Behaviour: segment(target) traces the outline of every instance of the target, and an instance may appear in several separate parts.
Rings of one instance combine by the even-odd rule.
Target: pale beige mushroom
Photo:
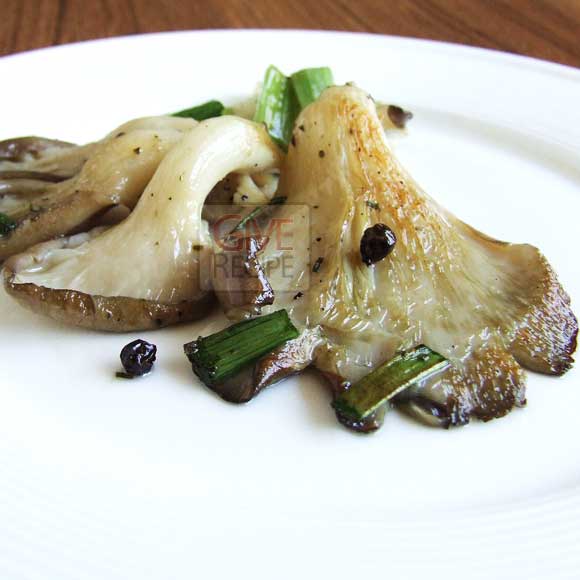
[[[170,117],[151,117],[134,120],[119,127],[99,143],[91,145],[88,150],[90,155],[76,176],[59,183],[47,184],[34,192],[34,187],[6,194],[0,201],[0,211],[16,221],[16,227],[8,234],[0,238],[0,261],[33,245],[59,236],[86,230],[94,225],[94,220],[110,208],[121,205],[131,210],[166,153],[196,124],[195,120]]]
[[[451,368],[398,398],[397,404],[415,416],[443,426],[464,424],[472,416],[485,420],[500,417],[525,403],[525,369],[559,376],[571,367],[578,327],[567,295],[540,250],[528,244],[512,244],[494,240],[466,225],[428,196],[399,164],[388,145],[372,98],[355,87],[337,87],[326,90],[319,100],[307,107],[298,118],[293,141],[282,169],[278,195],[286,196],[288,202],[277,211],[291,211],[292,207],[309,207],[310,223],[306,245],[295,252],[295,265],[291,278],[280,269],[267,267],[276,260],[276,246],[270,242],[256,257],[267,272],[275,297],[273,304],[262,309],[264,313],[284,308],[305,335],[258,362],[248,387],[234,389],[230,381],[228,393],[254,394],[266,385],[305,366],[305,358],[327,377],[335,395],[399,352],[424,343],[451,361]],[[394,250],[383,259],[368,266],[361,255],[361,239],[366,229],[376,224],[385,224],[397,235]],[[365,431],[380,426],[380,415],[356,424],[342,418],[349,426]],[[232,299],[223,302],[233,318],[251,310]],[[306,338],[318,331],[323,338],[315,347]],[[293,241],[301,242],[298,228]]]
[[[217,182],[231,172],[248,173],[267,171],[280,165],[280,153],[262,126],[239,118],[226,116],[202,122],[188,133],[165,157],[150,180],[132,213],[122,222],[104,231],[97,231],[85,236],[51,242],[34,248],[7,261],[5,265],[5,287],[9,293],[27,307],[58,320],[94,329],[120,331],[160,327],[179,321],[189,320],[207,313],[212,290],[200,267],[212,252],[212,242],[207,223],[200,215],[206,197]]]

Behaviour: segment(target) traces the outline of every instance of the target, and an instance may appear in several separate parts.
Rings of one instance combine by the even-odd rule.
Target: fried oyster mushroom
[[[472,416],[487,421],[525,404],[525,368],[550,375],[563,375],[572,365],[578,327],[567,295],[544,256],[534,246],[496,241],[462,222],[428,196],[396,160],[388,146],[372,99],[360,89],[346,86],[327,89],[320,99],[305,109],[297,121],[293,141],[282,169],[278,195],[287,196],[286,213],[296,203],[310,207],[310,231],[306,246],[296,251],[296,259],[303,262],[289,281],[277,268],[270,268],[269,282],[276,293],[273,305],[263,308],[264,314],[284,307],[303,335],[260,360],[236,391],[229,382],[228,393],[241,393],[240,400],[248,400],[266,386],[312,364],[326,377],[335,396],[380,364],[393,358],[397,353],[424,344],[451,361],[450,368],[401,394],[394,404],[428,424],[446,427],[467,423]],[[396,234],[397,242],[392,252],[381,260],[367,265],[361,255],[361,239],[367,228],[384,223]],[[347,426],[364,432],[379,428],[385,408],[356,424],[343,416],[338,416]],[[276,249],[271,243],[257,256],[266,271],[276,257]],[[230,316],[239,316],[239,299]],[[310,276],[308,288],[303,290],[305,274]],[[227,307],[236,301],[223,301]]]
[[[59,147],[50,155],[30,160],[25,154],[17,169],[13,167],[0,171],[0,212],[15,221],[12,231],[0,238],[0,261],[24,250],[33,245],[56,237],[90,229],[103,214],[112,208],[120,206],[131,210],[166,153],[197,123],[193,120],[166,116],[135,119],[117,128],[100,142],[81,147]],[[77,162],[76,172],[67,178],[62,175],[72,158]]]
[[[239,118],[226,116],[202,122],[186,134],[165,157],[150,180],[132,213],[122,222],[109,228],[41,244],[7,261],[4,270],[5,287],[8,293],[26,307],[59,321],[98,330],[117,331],[157,328],[178,322],[195,319],[207,313],[213,294],[200,273],[201,265],[211,252],[212,242],[207,223],[201,216],[203,202],[215,184],[231,172],[248,173],[267,171],[280,165],[280,154],[262,126]]]

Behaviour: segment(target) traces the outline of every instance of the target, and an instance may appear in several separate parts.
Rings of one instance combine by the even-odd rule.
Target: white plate
[[[369,437],[355,436],[337,425],[321,380],[309,375],[275,386],[246,407],[225,404],[196,383],[180,345],[216,326],[216,320],[142,335],[159,345],[158,369],[144,381],[114,380],[120,347],[134,337],[96,334],[61,327],[19,309],[2,293],[0,297],[0,578],[28,579],[309,578],[358,578],[373,572],[392,578],[568,578],[580,570],[580,391],[578,368],[559,380],[529,374],[528,407],[498,421],[449,431],[432,430],[392,413],[381,432]],[[331,65],[339,82],[354,80],[378,98],[403,105],[416,113],[407,138],[396,141],[397,154],[427,190],[470,224],[498,238],[536,243],[556,268],[577,309],[580,302],[580,261],[578,257],[580,118],[580,71],[509,55],[451,45],[378,36],[312,32],[220,31],[153,35],[91,42],[0,59],[2,94],[0,138],[32,133],[79,141],[94,140],[127,118],[179,109],[212,97],[227,100],[250,93],[270,62],[289,72],[306,66]]]

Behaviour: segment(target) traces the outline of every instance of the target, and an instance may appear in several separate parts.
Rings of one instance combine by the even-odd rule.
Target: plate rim
[[[290,28],[279,29],[273,28],[244,28],[238,29],[216,28],[214,29],[194,29],[127,34],[100,38],[82,40],[21,51],[1,56],[0,62],[7,60],[25,58],[38,55],[42,53],[57,53],[61,51],[84,47],[90,47],[110,43],[125,43],[138,42],[146,38],[164,38],[180,36],[231,35],[266,35],[270,34],[315,36],[320,35],[341,36],[375,41],[379,39],[385,42],[400,44],[407,47],[419,46],[445,52],[461,53],[465,56],[475,56],[504,62],[505,64],[518,65],[524,64],[531,68],[537,68],[550,73],[573,77],[576,81],[580,81],[580,68],[536,57],[509,52],[498,49],[482,47],[455,42],[414,37],[368,32],[322,29],[312,29]]]
[[[149,38],[167,38],[176,36],[259,35],[273,34],[318,36],[319,35],[350,37],[363,40],[382,41],[394,45],[403,45],[411,49],[418,47],[448,53],[459,54],[466,58],[479,58],[499,64],[515,65],[546,74],[553,74],[580,82],[580,68],[573,67],[536,58],[504,52],[499,50],[476,47],[455,43],[370,33],[324,30],[280,29],[213,29],[199,30],[169,31],[119,36],[70,43],[11,54],[0,58],[0,69],[3,62],[50,55],[83,47],[91,48],[105,44],[141,42]],[[542,519],[543,534],[552,534],[563,537],[559,530],[569,520],[562,517],[562,513],[573,514],[580,511],[580,486],[560,491],[548,497],[538,505],[531,499],[517,503],[506,512],[502,510],[502,505],[496,508],[474,507],[455,513],[458,522],[462,522],[472,531],[477,530],[468,521],[477,512],[476,521],[484,517],[490,527],[488,532],[480,532],[481,535],[474,534],[474,541],[481,537],[490,537],[494,531],[519,530],[523,531],[532,526],[536,518]],[[381,519],[378,526],[386,531],[391,529],[393,522],[385,522]],[[431,517],[421,521],[432,522]],[[522,557],[526,555],[524,550]]]

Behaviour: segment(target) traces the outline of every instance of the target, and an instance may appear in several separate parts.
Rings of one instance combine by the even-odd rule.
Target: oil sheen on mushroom
[[[132,213],[118,225],[73,239],[66,238],[40,245],[10,259],[5,266],[5,285],[9,293],[28,307],[62,321],[103,330],[130,330],[159,327],[182,320],[190,320],[207,313],[211,289],[200,276],[200,264],[212,252],[212,241],[201,213],[205,198],[217,182],[231,172],[261,172],[280,165],[280,154],[261,126],[245,120],[226,116],[202,122],[190,131],[165,157],[150,180]]]
[[[307,331],[317,328],[325,339],[311,352],[311,363],[327,377],[334,393],[339,392],[345,383],[353,382],[399,352],[424,343],[450,360],[451,368],[409,392],[399,402],[407,411],[431,424],[446,426],[465,424],[472,417],[487,420],[502,416],[525,403],[525,369],[558,376],[569,370],[576,345],[577,325],[568,297],[544,256],[533,245],[499,242],[466,225],[428,196],[400,165],[387,144],[373,100],[355,86],[326,89],[321,98],[302,112],[282,171],[278,194],[287,197],[287,205],[304,204],[310,207],[309,251],[297,252],[296,259],[304,264],[295,272],[310,272],[310,287],[295,298],[304,278],[282,280],[273,269],[270,279],[277,300],[263,312],[286,308],[296,326]],[[368,267],[361,258],[360,241],[365,231],[377,223],[388,224],[397,237],[397,244],[389,255]],[[271,356],[269,362],[280,374],[280,368],[291,365],[286,354],[278,360]],[[354,428],[369,430],[380,426],[380,416]],[[263,250],[260,261],[267,264],[270,245]],[[311,263],[318,257],[319,269],[312,271]]]
[[[50,158],[46,157],[15,170],[7,168],[0,173],[0,195],[4,187],[5,193],[0,200],[0,211],[17,221],[17,226],[10,235],[0,238],[0,261],[33,245],[63,235],[87,230],[95,225],[94,220],[110,208],[121,205],[132,209],[164,156],[175,143],[197,123],[193,120],[168,117],[150,117],[134,120],[119,127],[100,142],[76,149],[59,149]],[[77,163],[81,161],[80,149],[89,155],[78,169],[78,173],[63,180],[58,177],[62,168],[59,163],[69,163],[74,152],[78,155]],[[39,163],[42,159],[52,173],[41,172]],[[46,179],[50,175],[55,183],[51,183]]]

